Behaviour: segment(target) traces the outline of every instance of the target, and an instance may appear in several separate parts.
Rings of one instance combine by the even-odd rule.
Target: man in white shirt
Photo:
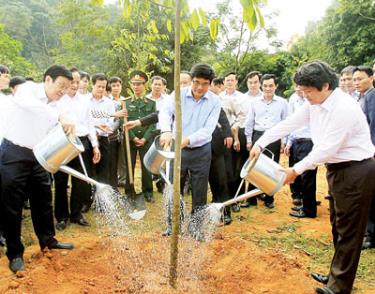
[[[39,245],[42,250],[46,247],[53,249],[73,249],[73,244],[59,242],[54,238],[55,232],[53,222],[52,199],[50,176],[37,161],[31,149],[46,136],[48,132],[59,120],[67,134],[75,134],[74,125],[61,114],[46,104],[61,98],[70,85],[72,78],[71,72],[63,66],[56,65],[49,68],[44,75],[44,83],[38,84],[27,82],[20,85],[9,106],[6,110],[7,116],[7,123],[4,130],[4,139],[0,149],[2,154],[0,165],[2,180],[2,202],[4,206],[4,216],[6,220],[4,230],[7,246],[7,255],[10,262],[8,267],[15,273],[24,269],[23,255],[24,247],[21,241],[21,228],[23,202],[26,192],[29,196],[34,230],[39,240]]]
[[[318,165],[326,164],[327,170],[327,178],[330,194],[334,198],[330,210],[335,253],[332,260],[329,277],[314,273],[313,278],[327,286],[322,288],[316,288],[316,293],[331,294],[336,293],[347,294],[351,292],[357,269],[370,205],[375,193],[375,182],[373,178],[375,171],[375,162],[373,158],[375,149],[371,141],[370,131],[364,114],[356,101],[336,87],[338,83],[336,75],[329,65],[320,61],[315,61],[306,64],[299,69],[294,77],[294,82],[298,85],[304,96],[310,103],[305,105],[298,111],[268,131],[259,139],[250,152],[250,159],[259,156],[263,148],[270,143],[287,135],[303,126],[310,126],[312,140],[314,144],[313,150],[302,160],[292,167],[286,169],[285,185],[293,182],[297,176],[310,169],[315,169]]]
[[[316,191],[316,179],[317,167],[316,169],[305,171],[304,173],[297,177],[294,183],[290,184],[290,188],[292,193],[293,202],[296,206],[291,209],[295,211],[289,213],[292,217],[303,218],[308,217],[315,218],[317,214]],[[290,134],[287,139],[286,147],[284,148],[284,152],[289,158],[289,166],[292,166],[300,161],[310,153],[313,147],[313,144],[311,139],[310,128],[304,126]],[[288,116],[299,110],[304,104],[308,104],[308,101],[304,98],[302,93],[298,86],[296,86],[295,91],[289,99],[288,108]]]
[[[56,102],[56,107],[59,111],[67,116],[75,125],[76,133],[83,145],[85,150],[81,155],[87,172],[91,177],[92,162],[97,163],[100,159],[100,153],[96,133],[90,111],[90,104],[89,100],[77,93],[80,80],[80,75],[78,69],[71,69],[73,80],[66,94],[60,100]],[[71,176],[70,211],[69,214],[67,188],[69,176],[63,172],[58,172],[54,174],[55,186],[55,207],[56,229],[63,230],[66,228],[68,220],[82,226],[88,226],[89,224],[82,215],[81,210],[84,204],[88,202],[91,196],[91,186],[87,183]],[[77,157],[68,163],[70,167],[83,173],[84,171],[79,158]]]
[[[247,149],[250,150],[252,145],[262,136],[265,131],[271,128],[287,117],[288,109],[288,105],[284,98],[280,97],[275,94],[278,84],[276,76],[273,74],[264,74],[261,79],[261,83],[263,92],[262,96],[251,100],[249,111],[246,118],[245,127],[245,134],[247,142]],[[278,140],[267,146],[267,149],[273,153],[265,152],[265,155],[272,157],[275,162],[279,163],[281,144],[281,140]],[[263,199],[267,208],[274,208],[274,199],[273,195],[265,195],[264,193]],[[254,197],[250,200],[252,205],[256,205],[256,198]]]
[[[10,81],[10,76],[8,67],[4,66],[5,65],[0,65],[0,91],[7,89]],[[2,120],[5,118],[5,114],[4,110],[6,107],[7,102],[8,104],[8,97],[4,95],[4,94],[0,92],[0,111],[2,111],[1,115],[0,116],[1,121],[0,124],[0,146],[2,139],[3,131],[2,129],[5,123],[6,122]],[[1,201],[1,173],[0,176],[0,246],[5,246],[5,240],[3,232],[3,224],[5,220],[4,218],[3,205]]]
[[[113,117],[104,117],[104,116],[93,119],[97,134],[99,143],[101,156],[101,160],[93,166],[94,176],[98,181],[104,183],[109,184],[111,183],[109,175],[109,141],[108,136],[113,133],[113,132],[116,127],[116,123]],[[114,104],[112,100],[105,96],[108,79],[103,73],[99,73],[92,76],[92,85],[93,83],[92,95],[90,99],[91,103],[91,107],[92,111],[102,112],[108,114],[112,114],[116,113]]]

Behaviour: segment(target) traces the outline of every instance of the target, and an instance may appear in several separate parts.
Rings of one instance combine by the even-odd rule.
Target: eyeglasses
[[[208,87],[210,86],[210,82],[204,82],[202,83],[196,80],[193,80],[192,82],[194,86],[199,87],[199,86],[204,87]]]

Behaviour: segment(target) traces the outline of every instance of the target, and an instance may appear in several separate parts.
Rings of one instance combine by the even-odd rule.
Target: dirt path
[[[89,228],[82,228],[71,224],[66,231],[57,235],[60,240],[73,241],[76,247],[73,251],[52,251],[41,253],[35,241],[35,237],[32,233],[29,217],[25,218],[23,241],[28,244],[25,254],[27,271],[22,275],[17,277],[8,270],[8,261],[3,255],[0,259],[0,293],[176,293],[289,293],[314,293],[313,288],[319,285],[309,277],[311,271],[327,272],[332,252],[327,204],[325,199],[326,187],[322,171],[320,171],[318,198],[322,203],[318,210],[319,218],[298,220],[287,216],[291,206],[289,189],[285,187],[276,196],[276,209],[269,210],[259,203],[257,207],[242,209],[240,213],[234,215],[234,221],[230,226],[218,227],[213,240],[202,244],[187,237],[181,239],[180,248],[178,290],[172,290],[167,286],[168,277],[169,239],[160,236],[163,226],[161,215],[161,201],[159,196],[157,203],[148,206],[148,212],[144,220],[138,223],[129,223],[129,236],[110,236],[94,223],[94,217],[89,213],[88,218],[93,225]],[[375,293],[374,275],[375,250],[363,253],[355,293]]]

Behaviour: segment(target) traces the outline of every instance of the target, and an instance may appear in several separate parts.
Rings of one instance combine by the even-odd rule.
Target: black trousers
[[[98,139],[99,143],[99,147],[101,155],[101,158],[98,164],[93,165],[93,174],[95,179],[101,183],[110,184],[109,175],[109,148],[110,150],[109,144],[108,137],[99,136]]]
[[[316,180],[317,168],[313,170],[308,170],[296,178],[295,182],[296,184],[294,187],[296,193],[298,193],[301,197],[298,199],[303,199],[303,210],[308,216],[315,217],[317,213],[316,196]],[[304,159],[311,151],[313,147],[313,144],[311,140],[301,140],[303,139],[294,141],[292,146],[293,162],[295,164],[300,161]]]
[[[249,152],[246,147],[246,137],[244,132],[244,128],[240,128],[239,131],[239,135],[238,133],[240,144],[240,151],[238,152],[233,149],[232,150],[232,164],[234,181],[232,183],[230,190],[232,198],[234,197],[237,191],[241,181],[240,173],[241,173],[242,168],[246,161],[249,157]],[[245,189],[243,185],[239,193],[240,195],[244,193]]]
[[[327,179],[329,187],[329,191],[332,198],[330,211],[334,236],[335,251],[330,268],[329,280],[327,285],[334,293],[347,294],[351,293],[352,288],[360,258],[362,243],[366,227],[368,214],[371,202],[375,194],[375,183],[373,176],[375,173],[375,162],[373,158],[359,162],[355,162],[327,165]]]
[[[273,153],[273,155],[270,152],[266,151],[263,154],[271,158],[273,156],[273,160],[278,163],[279,163],[280,158],[281,140],[278,140],[266,146],[266,150],[267,149]],[[254,130],[253,132],[252,139],[252,145],[254,145],[259,138],[264,134],[264,131],[258,131]],[[274,201],[274,196],[272,195],[265,195],[264,199],[265,203],[273,203]]]
[[[144,165],[143,160],[144,157],[150,147],[152,143],[152,141],[148,142],[143,146],[139,149],[131,140],[130,145],[131,161],[132,165],[133,181],[134,179],[134,173],[136,162],[136,158],[138,153],[139,153],[141,166],[141,173],[142,179],[141,177],[142,185],[142,192],[144,193],[153,194],[153,190],[152,175],[146,168]],[[125,190],[128,195],[131,192],[130,189],[129,177],[127,177],[127,180],[125,184]],[[126,167],[127,165],[127,157],[126,159]],[[127,169],[128,171],[128,166]]]
[[[91,186],[87,183],[74,177],[71,177],[71,186],[72,184],[70,199],[70,214],[69,214],[67,190],[69,175],[63,172],[58,172],[54,174],[55,186],[55,217],[58,222],[63,221],[67,221],[69,218],[74,221],[82,218],[81,210],[83,206],[91,196]],[[86,137],[80,137],[80,139],[85,149],[85,150],[81,155],[87,171],[88,175],[91,176],[92,149],[87,135]],[[78,157],[77,157],[67,164],[68,166],[84,174],[84,172]]]
[[[290,184],[291,195],[292,199],[300,199],[301,201],[302,197],[301,192],[300,192],[302,188],[301,187],[301,178],[299,177],[297,177],[294,182]],[[294,161],[294,157],[293,148],[290,148],[290,154],[288,159],[288,163],[289,167],[293,167],[295,163]]]
[[[109,170],[109,184],[116,190],[117,190],[118,180],[118,163],[119,151],[120,142],[117,140],[113,140],[109,142]]]
[[[182,149],[181,168],[181,191],[183,191],[183,185],[185,182],[185,178],[190,170],[192,189],[192,213],[197,211],[207,204],[207,198],[208,182],[211,160],[211,143],[208,143],[203,146],[191,149],[187,148]]]
[[[31,149],[18,146],[5,139],[4,140],[1,146],[1,155],[0,166],[2,178],[2,200],[4,207],[4,233],[7,244],[7,255],[10,260],[16,257],[22,257],[24,251],[24,247],[21,241],[21,227],[23,202],[27,192],[30,200],[31,214],[34,230],[38,238],[41,250],[48,245],[56,242],[53,220],[51,184],[50,176],[37,161]]]
[[[370,243],[375,244],[375,196],[371,204],[370,209],[368,221],[367,230],[367,241],[372,242]]]

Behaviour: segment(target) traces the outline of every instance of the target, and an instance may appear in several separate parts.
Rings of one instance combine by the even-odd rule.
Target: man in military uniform
[[[146,168],[143,163],[143,158],[152,143],[155,129],[155,125],[153,124],[148,126],[139,126],[129,131],[130,149],[133,174],[134,176],[134,169],[136,162],[137,153],[139,152],[142,170],[142,191],[147,202],[154,202],[153,194],[152,175]],[[146,97],[145,92],[145,86],[148,80],[147,76],[144,72],[136,70],[130,74],[130,83],[134,94],[132,96],[125,98],[125,102],[128,113],[128,120],[137,120],[156,111],[156,103],[151,99]],[[126,193],[130,193],[130,185],[128,181],[126,183]]]

